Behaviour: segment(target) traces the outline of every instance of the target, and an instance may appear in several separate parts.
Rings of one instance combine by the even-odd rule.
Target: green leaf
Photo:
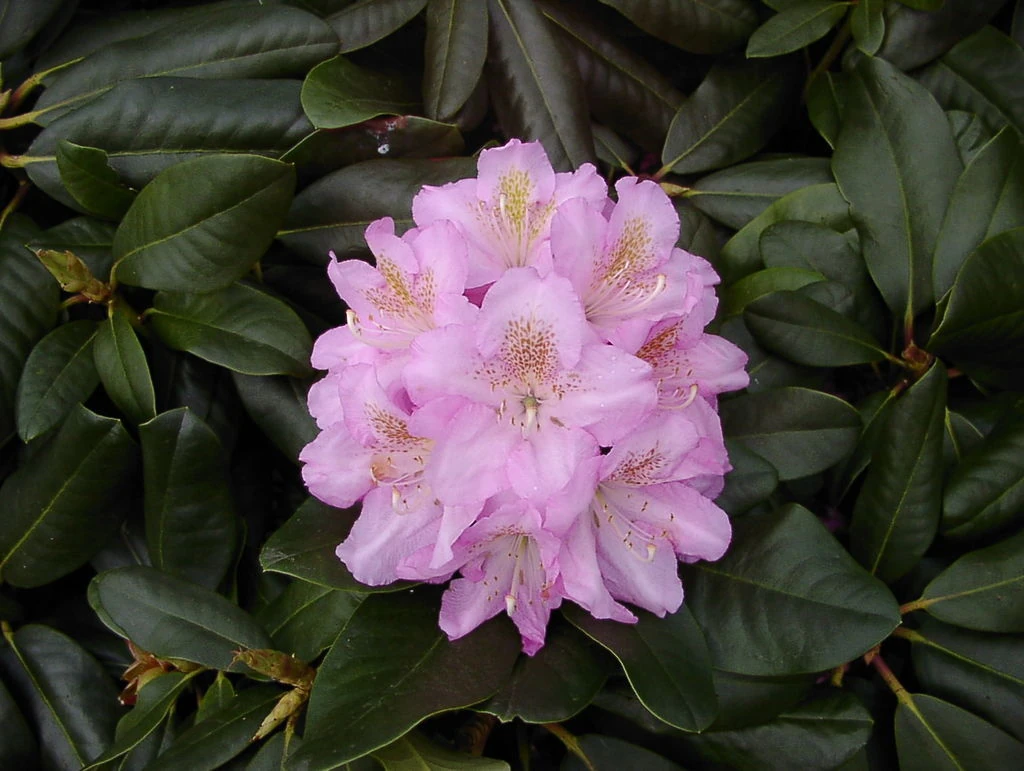
[[[745,163],[727,168],[704,177],[693,184],[685,195],[687,201],[708,215],[730,228],[739,229],[761,214],[773,203],[783,196],[810,185],[832,183],[832,178],[827,159],[820,158],[791,157]]]
[[[922,771],[1007,768],[1007,760],[1024,754],[1024,745],[980,718],[967,711],[927,694],[909,694],[900,702],[895,715],[895,738],[901,771]]]
[[[211,591],[148,567],[130,566],[104,572],[92,579],[88,591],[89,604],[108,628],[158,657],[182,659],[220,670],[243,671],[244,666],[234,663],[234,652],[241,648],[263,649],[272,647],[271,640],[255,620],[236,605]]]
[[[38,135],[21,159],[31,180],[52,198],[78,209],[75,200],[62,185],[55,157],[59,141],[64,140],[105,150],[110,164],[124,183],[140,190],[160,172],[182,161],[214,153],[238,152],[277,157],[314,130],[303,114],[299,98],[301,83],[288,80],[198,80],[186,78],[157,78],[122,82],[97,99],[51,123]]]
[[[488,17],[486,4],[477,0],[431,0],[427,3],[424,78],[422,87],[424,107],[427,116],[437,121],[453,121],[462,107],[466,103],[480,79],[487,53]]]
[[[826,71],[814,77],[809,83],[806,89],[806,101],[809,119],[814,127],[830,147],[834,148],[842,123],[841,116],[845,101],[845,86],[853,76],[849,73],[831,72]],[[865,3],[860,2],[858,8]]]
[[[519,637],[506,618],[494,619],[461,639],[449,643],[437,625],[438,592],[425,586],[395,594],[370,596],[358,608],[319,667],[309,703],[303,746],[289,760],[291,770],[333,769],[390,743],[429,716],[474,704],[493,694],[506,680],[518,654]]]
[[[778,56],[798,50],[822,38],[845,16],[848,4],[844,2],[833,2],[829,0],[799,0],[785,6],[784,10],[769,19],[752,34],[748,41],[746,52],[748,58]]]
[[[896,3],[888,3],[885,38],[878,54],[902,70],[907,71],[918,68],[943,54],[964,37],[982,28],[997,12],[1005,4],[1005,0],[947,0],[939,11],[918,11]]]
[[[136,448],[120,421],[99,416],[79,405],[74,408],[56,434],[5,480],[0,492],[0,511],[5,512],[0,524],[0,568],[4,581],[12,585],[31,588],[49,583],[85,564],[115,533],[122,518],[127,489],[134,477],[136,466]]]
[[[945,467],[950,470],[959,464],[965,455],[980,444],[984,440],[984,436],[978,427],[963,415],[947,408],[945,419],[945,433],[943,443],[943,455]]]
[[[187,352],[213,363],[241,373],[257,375],[286,374],[301,376],[309,372],[309,355],[312,343],[308,332],[299,317],[284,303],[259,289],[244,283],[236,283],[217,291],[204,294],[193,294],[162,292],[157,294],[148,319],[159,336],[169,347]]]
[[[22,627],[12,634],[5,634],[7,645],[0,654],[0,666],[13,693],[25,708],[38,738],[42,768],[80,768],[110,745],[120,713],[117,701],[117,690],[112,679],[89,653],[70,638],[50,627],[32,624]],[[4,723],[4,748],[12,740],[15,726]]]
[[[135,424],[143,423],[156,415],[155,394],[146,356],[131,321],[134,311],[122,303],[115,303],[109,307],[107,318],[98,327],[93,349],[95,367],[107,393],[116,406]]]
[[[984,634],[946,625],[925,616],[910,638],[913,644],[912,655],[914,671],[922,687],[932,694],[962,705],[1024,741],[1024,662],[1019,655],[1022,639],[1018,636]]]
[[[682,569],[688,605],[705,632],[715,667],[747,675],[764,676],[819,672],[853,660],[887,637],[901,621],[895,598],[879,580],[866,573],[808,510],[792,503],[768,514],[749,515],[734,522],[733,542],[724,558],[715,563],[699,563]]]
[[[381,115],[402,115],[419,110],[419,103],[415,90],[399,73],[387,74],[360,67],[342,56],[337,56],[313,68],[304,81],[301,95],[303,110],[317,129],[335,129],[353,125]]]
[[[92,393],[99,381],[94,361],[92,348],[97,329],[95,322],[75,321],[58,327],[41,340],[29,354],[17,391],[15,412],[19,437],[26,442],[44,433],[62,421],[75,404],[82,402]]]
[[[741,317],[733,317],[723,322],[719,331],[722,336],[739,347],[748,355],[747,371],[750,379],[746,392],[757,393],[782,387],[822,388],[824,382],[823,375],[826,371],[797,365],[768,353],[761,348],[750,333]]]
[[[279,450],[296,464],[302,448],[314,439],[318,432],[315,422],[308,412],[306,396],[307,388],[303,381],[283,376],[254,376],[233,372],[232,376],[237,391],[248,415]]]
[[[769,497],[778,485],[778,474],[773,465],[759,455],[740,443],[730,440],[726,444],[732,469],[725,476],[725,486],[722,492],[715,500],[716,504],[732,516],[741,514]]]
[[[234,687],[226,674],[220,670],[213,681],[202,695],[195,716],[195,723],[202,722],[225,707],[235,698],[236,694]]]
[[[873,574],[890,584],[910,570],[925,553],[936,535],[940,516],[941,488],[936,482],[941,476],[947,377],[945,368],[936,361],[927,373],[886,409],[884,422],[866,479],[855,504],[850,533],[851,553]]]
[[[757,25],[757,13],[752,3],[742,0],[678,0],[668,3],[657,0],[600,0],[605,4],[613,7],[646,32],[689,52],[704,54],[720,53],[733,48],[748,38]]]
[[[467,157],[440,161],[408,160],[374,160],[341,169],[315,182],[296,196],[284,227],[277,237],[284,245],[315,264],[326,265],[332,250],[341,258],[368,251],[364,239],[364,231],[371,222],[383,216],[391,216],[396,222],[396,232],[400,233],[412,226],[411,208],[413,197],[424,184],[437,185],[475,175],[475,162]]]
[[[335,590],[303,581],[294,581],[256,616],[271,636],[275,648],[307,662],[316,659],[320,653],[331,645],[362,600],[362,596],[349,592]]]
[[[549,625],[544,646],[533,656],[520,655],[509,679],[492,698],[474,709],[495,715],[504,723],[517,718],[528,723],[550,723],[567,721],[588,706],[601,688],[610,669],[607,659],[598,647],[568,623],[556,616]]]
[[[793,291],[778,291],[749,304],[744,311],[744,320],[756,339],[767,349],[798,363],[813,366],[833,367],[866,363],[883,360],[886,355],[872,335],[859,324],[849,319],[833,309]]]
[[[893,314],[905,324],[932,303],[932,256],[941,221],[962,168],[950,128],[940,108],[922,87],[881,59],[866,58],[855,68],[855,76],[848,84],[842,124],[831,166],[843,195],[850,203],[852,216],[860,234],[864,260]]]
[[[748,275],[720,292],[721,301],[719,315],[724,318],[737,314],[743,313],[747,306],[778,291],[793,290],[825,280],[824,276],[815,270],[790,267],[772,267]]]
[[[763,147],[787,117],[795,86],[792,70],[786,62],[719,61],[714,64],[701,84],[680,107],[671,124],[662,153],[664,169],[683,174],[702,172],[731,165],[748,157]]]
[[[868,55],[874,55],[881,46],[885,35],[885,0],[861,0],[852,9],[850,17],[851,32],[859,50]]]
[[[989,367],[1001,369],[1020,377],[1022,367],[1017,347],[1024,341],[1024,226],[995,236],[982,243],[965,261],[953,283],[942,319],[927,345],[928,350],[946,356],[962,368]]]
[[[46,24],[62,5],[62,0],[41,0],[31,3],[26,3],[15,0],[3,0],[0,4],[0,19],[4,22],[0,26],[0,59],[7,59],[26,45]]]
[[[255,155],[213,155],[182,162],[164,171],[143,189],[120,225],[114,239],[114,274],[121,283],[153,289],[207,292],[225,287],[245,275],[271,244],[292,199],[295,183],[294,168],[281,162]]]
[[[37,767],[39,762],[39,749],[35,737],[26,722],[19,708],[2,681],[0,681],[0,721],[4,728],[4,741],[0,746],[0,762],[9,767]]]
[[[483,757],[478,757],[448,749],[431,742],[418,731],[414,730],[386,746],[379,749],[373,753],[373,758],[387,771],[509,771],[509,766],[506,762]]]
[[[986,26],[955,46],[943,57],[921,73],[921,82],[946,109],[958,109],[976,113],[983,118],[991,130],[996,131],[1006,125],[1013,126],[1018,133],[1024,134],[1024,110],[1019,72],[1024,65],[1024,52],[1014,40],[992,26]]]
[[[225,7],[216,13],[181,17],[178,22],[164,26],[144,36],[131,38],[103,47],[76,64],[58,71],[44,81],[47,87],[31,114],[37,122],[47,123],[62,113],[105,92],[120,81],[158,76],[172,76],[205,79],[273,78],[304,74],[310,67],[337,53],[338,39],[326,23],[309,13],[283,5],[252,6],[246,7]]]
[[[273,707],[273,702],[281,697],[282,693],[277,687],[264,685],[243,690],[222,709],[186,730],[152,763],[146,766],[148,771],[178,771],[185,768],[195,771],[214,771],[249,747],[262,719],[268,715]]]
[[[105,281],[109,276],[112,260],[111,248],[115,229],[115,224],[89,217],[83,216],[70,219],[33,237],[28,246],[31,250],[48,249],[59,251],[71,251],[87,265],[95,277]]]
[[[101,149],[79,145],[63,140],[57,142],[56,161],[64,186],[85,212],[113,220],[119,220],[127,211],[135,197],[135,192],[121,183],[120,177],[109,165],[106,152]]]
[[[38,230],[28,220],[17,219],[8,221],[0,238],[0,307],[4,308],[0,316],[0,447],[12,436],[15,430],[15,395],[26,361],[35,345],[53,326],[57,317],[60,290],[56,282],[35,256],[21,245],[38,234]]]
[[[737,440],[773,464],[778,471],[780,481],[790,480],[821,472],[838,462],[853,448],[861,428],[860,415],[847,402],[825,393],[803,388],[787,387],[756,393],[749,393],[721,404],[722,424],[726,437]]]
[[[951,110],[946,112],[958,149],[961,159],[965,166],[971,162],[984,145],[993,139],[994,135],[977,114],[958,110]]]
[[[879,446],[881,435],[888,418],[888,409],[899,395],[892,390],[875,392],[864,398],[857,407],[862,419],[863,429],[853,451],[835,470],[835,488],[838,493],[837,498],[844,498],[851,488],[853,484],[870,464]]]
[[[595,160],[593,142],[583,86],[578,71],[555,35],[555,31],[535,4],[510,0],[489,0],[490,44],[488,55],[492,62],[488,73],[491,96],[504,134],[528,140],[539,140],[543,145],[554,168],[559,171],[568,171]]]
[[[762,771],[783,771],[794,768],[839,768],[866,744],[872,732],[873,722],[870,714],[852,693],[834,690],[786,711],[765,724],[725,731],[715,731],[687,738],[686,743],[705,761],[721,767]]]
[[[406,24],[426,6],[428,0],[360,0],[325,18],[331,26],[341,41],[340,53],[345,53],[366,47],[388,36]]]
[[[972,540],[1016,526],[1018,514],[1024,506],[1024,418],[1017,417],[1000,423],[975,449],[966,455],[954,470],[945,487],[942,500],[942,532],[946,538]]]
[[[979,631],[1010,633],[1024,633],[1024,533],[1019,533],[992,546],[970,552],[957,560],[928,584],[919,600],[915,601],[914,606],[925,609],[933,616],[948,623]]]
[[[804,701],[813,688],[816,674],[809,674],[769,677],[755,677],[714,669],[715,688],[719,699],[719,713],[710,730],[715,732],[760,725],[785,712],[791,711]]]
[[[644,771],[682,771],[682,767],[647,749],[616,738],[594,734],[589,734],[578,737],[579,746],[591,763],[590,767],[584,764],[581,759],[572,754],[568,754],[560,767],[560,771],[586,771],[590,768],[599,769],[644,769]]]
[[[563,605],[563,614],[572,624],[606,648],[618,659],[637,697],[650,712],[666,723],[687,732],[700,732],[711,724],[717,712],[717,700],[712,680],[711,663],[704,637],[687,604],[674,613],[661,619],[644,610],[635,610],[639,620],[635,625],[596,619],[576,605]]]
[[[230,488],[227,456],[213,431],[187,408],[179,408],[160,415],[138,427],[142,450],[146,541],[153,566],[166,573],[210,589],[218,588],[233,561],[237,537],[236,517]]]

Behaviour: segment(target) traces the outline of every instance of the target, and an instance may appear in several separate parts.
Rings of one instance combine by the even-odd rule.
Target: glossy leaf
[[[934,261],[934,286],[936,298],[941,298],[953,284],[957,274],[967,257],[985,240],[1004,231],[1024,225],[1024,148],[1019,137],[1013,129],[1005,128],[979,151],[965,169],[953,191],[935,248]]]
[[[402,115],[419,110],[418,99],[412,87],[398,74],[387,74],[360,67],[342,56],[337,56],[312,69],[303,83],[301,99],[303,108],[313,125],[320,129],[335,129],[353,125],[381,115]]]
[[[942,55],[961,39],[982,28],[1004,4],[1004,0],[946,0],[938,11],[922,11],[909,8],[900,3],[890,3],[887,10],[886,33],[883,43],[877,54],[905,71],[916,69]]]
[[[331,645],[362,600],[362,596],[350,592],[335,590],[303,581],[294,581],[258,614],[258,619],[271,636],[275,649],[292,655],[303,661],[312,661]]]
[[[846,14],[847,4],[830,0],[798,0],[798,2],[788,3],[781,12],[770,18],[750,36],[746,50],[747,57],[773,57],[799,50],[825,36]]]
[[[232,602],[211,591],[148,567],[132,566],[107,571],[95,577],[89,585],[88,596],[90,605],[108,628],[158,657],[182,659],[222,670],[243,671],[244,666],[234,663],[235,651],[248,648],[263,649],[272,647],[271,640],[253,618]]]
[[[727,446],[729,459],[732,469],[725,476],[725,486],[722,492],[715,500],[716,504],[732,516],[741,514],[755,505],[767,499],[778,485],[778,474],[773,465],[756,453],[750,450],[743,444],[729,440]]]
[[[719,700],[719,713],[710,730],[715,732],[733,730],[762,724],[798,707],[812,691],[817,676],[812,674],[766,677],[756,677],[714,669],[714,681]]]
[[[940,515],[941,489],[934,481],[941,476],[947,375],[941,363],[935,362],[926,374],[887,408],[870,468],[855,505],[850,532],[852,554],[872,573],[888,583],[894,581],[912,568],[930,546],[937,532]]]
[[[734,522],[733,542],[725,557],[716,563],[699,563],[684,568],[687,604],[705,631],[715,667],[748,675],[766,676],[818,672],[852,660],[886,638],[901,621],[895,599],[880,581],[866,573],[808,510],[793,503],[768,514],[750,515]]]
[[[504,134],[528,140],[539,140],[543,145],[554,168],[560,171],[568,171],[594,160],[594,148],[583,88],[578,72],[538,7],[515,0],[489,0],[490,41],[488,55],[491,62],[489,76],[491,96]]]
[[[113,245],[116,279],[125,284],[174,291],[209,291],[225,287],[244,275],[268,248],[283,221],[295,189],[294,168],[278,161],[253,155],[211,155],[178,164],[160,174],[144,188],[118,228]]]
[[[118,408],[135,424],[143,423],[156,415],[155,394],[146,356],[132,323],[133,310],[119,303],[110,306],[107,318],[98,326],[93,347],[95,368],[108,395]]]
[[[725,317],[741,313],[751,304],[776,292],[797,289],[825,280],[824,276],[815,270],[790,267],[772,267],[748,275],[720,292],[720,316]]]
[[[26,709],[38,738],[42,768],[82,768],[110,744],[121,711],[118,707],[116,686],[99,662],[71,638],[47,626],[32,624],[5,635],[7,644],[0,655],[0,664],[7,682]],[[3,746],[7,746],[15,726],[5,725]]]
[[[885,35],[885,0],[862,0],[853,7],[850,17],[851,32],[859,50],[868,55],[874,55],[881,46]]]
[[[0,508],[4,513],[0,528],[0,569],[5,582],[15,586],[30,587],[42,586],[78,568],[90,559],[116,531],[124,514],[123,503],[136,469],[136,448],[120,421],[100,416],[79,405],[73,408],[57,433],[10,476],[0,489]]]
[[[195,716],[195,723],[201,722],[225,707],[236,697],[234,686],[223,671],[217,673],[213,682],[202,694]]]
[[[487,5],[479,0],[430,0],[427,4],[424,78],[422,86],[424,109],[427,116],[437,121],[450,121],[455,119],[461,107],[466,103],[480,79],[487,53],[488,19]]]
[[[167,345],[237,372],[256,375],[284,374],[303,375],[307,373],[311,339],[300,319],[287,305],[259,289],[244,283],[236,283],[217,291],[204,294],[158,292],[148,319],[159,336]]]
[[[4,741],[0,746],[0,762],[10,767],[32,767],[39,763],[39,750],[37,742],[24,717],[4,683],[0,680],[0,719],[4,728]]]
[[[391,34],[415,17],[427,5],[427,0],[360,0],[326,17],[326,21],[331,25],[341,41],[340,53],[361,49],[372,44]]]
[[[757,25],[757,15],[752,3],[741,0],[677,0],[671,3],[660,0],[600,0],[613,7],[646,32],[687,51],[706,54],[723,52],[734,47],[746,39]]]
[[[662,756],[640,746],[612,737],[594,734],[589,734],[578,737],[578,745],[591,764],[589,768],[578,756],[567,754],[560,767],[560,771],[586,771],[590,768],[600,769],[607,768],[641,768],[647,771],[682,771],[682,767]]]
[[[87,213],[118,221],[129,208],[135,196],[134,192],[122,184],[117,174],[109,165],[105,151],[72,143],[65,140],[59,140],[57,144],[56,160],[62,182],[70,194]]]
[[[430,715],[475,704],[493,694],[507,678],[518,653],[520,638],[506,618],[494,619],[460,640],[449,643],[437,625],[437,591],[423,587],[396,594],[371,596],[361,604],[320,666],[309,703],[303,746],[290,758],[289,767],[295,771],[334,768],[388,744]],[[382,691],[382,682],[391,686]]]
[[[905,323],[930,305],[933,299],[932,280],[932,255],[941,222],[961,167],[949,125],[937,104],[918,84],[880,59],[865,58],[855,69],[856,76],[848,84],[841,131],[837,139],[832,168],[841,191],[851,206],[851,213],[860,235],[864,258],[875,281],[894,315]]]
[[[92,348],[97,329],[96,323],[87,321],[77,321],[59,326],[40,341],[29,354],[18,388],[16,402],[16,418],[19,437],[26,442],[44,433],[62,421],[71,409],[90,395],[100,380],[94,362]]]
[[[62,0],[41,0],[31,3],[26,3],[15,0],[3,0],[0,4],[0,19],[4,22],[0,26],[0,58],[6,59],[23,47],[41,30],[60,7]]]
[[[845,497],[854,483],[871,463],[879,446],[883,430],[888,420],[888,409],[899,396],[893,390],[876,392],[864,398],[857,406],[862,418],[863,429],[853,451],[835,470],[835,481],[839,499]]]
[[[978,631],[1009,633],[1024,633],[1024,533],[1019,533],[994,545],[971,552],[961,557],[927,585],[921,598],[913,603],[942,621]]]
[[[306,406],[306,388],[302,381],[284,376],[254,376],[233,372],[232,376],[237,391],[248,415],[281,452],[296,463],[301,449],[316,437],[318,429]]]
[[[664,168],[682,174],[708,171],[741,161],[761,149],[783,122],[788,112],[794,84],[791,68],[781,62],[717,62],[700,85],[681,106],[671,124],[662,153]]]
[[[509,771],[509,765],[503,761],[457,752],[429,741],[418,731],[411,731],[404,736],[374,752],[373,757],[385,771],[403,771],[443,769],[447,771]]]
[[[826,71],[813,78],[806,88],[806,102],[808,114],[811,123],[830,147],[834,148],[842,123],[841,116],[845,99],[845,85],[852,77],[851,73],[830,72]],[[864,6],[863,2],[856,7]]]
[[[229,483],[227,456],[213,431],[186,407],[163,413],[139,427],[139,435],[142,448],[146,540],[152,565],[163,572],[215,590],[224,577],[234,558],[236,537],[236,518]]]
[[[114,224],[90,217],[83,216],[70,219],[33,237],[28,246],[31,250],[48,249],[59,251],[71,251],[86,263],[95,277],[105,281],[108,277],[112,263],[111,249],[115,228]]]
[[[745,395],[721,404],[722,423],[725,435],[742,443],[775,466],[781,480],[795,479],[823,471],[838,462],[852,449],[861,428],[860,415],[847,402],[830,395],[809,389],[789,387]]]
[[[958,110],[951,110],[946,112],[962,161],[965,166],[971,162],[977,154],[994,136],[994,132],[990,131],[983,120],[976,114]]]
[[[712,680],[711,663],[703,634],[687,604],[674,613],[661,619],[643,610],[637,610],[638,624],[629,624],[595,619],[576,605],[563,605],[563,614],[575,626],[610,651],[620,663],[637,697],[651,713],[666,723],[687,732],[702,731],[710,725],[716,715],[717,701]]]

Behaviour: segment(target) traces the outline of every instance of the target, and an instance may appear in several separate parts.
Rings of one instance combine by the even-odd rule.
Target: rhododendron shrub
[[[356,579],[373,587],[404,579],[451,583],[443,597],[439,626],[455,640],[502,611],[516,622],[525,652],[532,655],[543,645],[550,612],[568,599],[598,618],[635,623],[629,604],[662,616],[678,609],[684,597],[677,561],[717,560],[727,550],[731,530],[728,516],[713,502],[730,467],[715,406],[718,394],[747,386],[746,356],[737,346],[704,330],[715,314],[717,276],[706,260],[677,247],[679,216],[658,184],[628,176],[616,182],[614,197],[589,163],[573,173],[554,173],[541,144],[513,141],[480,153],[477,177],[422,189],[413,200],[414,227],[398,237],[390,217],[371,223],[365,235],[376,264],[332,259],[327,272],[348,310],[348,324],[322,334],[314,346],[313,363],[328,373],[310,389],[309,406],[322,432],[300,454],[308,490],[326,503],[343,508],[362,501],[361,514],[337,553]]]

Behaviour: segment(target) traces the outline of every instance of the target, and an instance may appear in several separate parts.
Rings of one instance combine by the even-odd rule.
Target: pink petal
[[[580,168],[573,172],[564,172],[555,174],[555,188],[553,199],[556,206],[560,208],[568,200],[574,198],[582,198],[602,212],[608,201],[608,191],[606,182],[598,173],[594,165],[586,162]]]
[[[332,424],[342,422],[344,418],[341,398],[340,379],[338,373],[328,373],[325,377],[311,385],[307,397],[307,405],[310,413],[316,421],[319,428],[323,429]]]
[[[581,606],[597,619],[610,619],[625,623],[637,623],[637,617],[614,599],[605,585],[597,559],[593,519],[588,509],[562,541],[562,550],[559,557],[560,574],[566,598]]]
[[[727,514],[710,500],[683,482],[673,482],[644,488],[650,494],[648,510],[644,514],[662,524],[666,529],[678,556],[688,562],[703,560],[715,561],[723,556],[731,540],[731,524]]]
[[[462,396],[475,401],[492,404],[497,407],[500,402],[500,396],[496,395],[488,382],[477,375],[482,363],[476,347],[474,327],[453,324],[421,334],[412,342],[411,357],[403,372],[404,383],[414,404],[421,405],[435,398],[454,396]]]
[[[539,142],[523,143],[515,138],[502,147],[485,150],[479,155],[477,192],[479,199],[497,205],[503,196],[506,207],[515,213],[531,205],[539,203],[546,204],[552,197],[555,187],[555,175],[543,147]]]
[[[602,480],[612,480],[625,485],[644,486],[674,479],[675,471],[688,454],[698,447],[700,436],[695,426],[683,413],[660,410],[653,413],[644,422],[614,445],[609,454],[603,457],[601,476]]]
[[[600,212],[581,197],[566,202],[559,207],[552,220],[550,245],[555,272],[569,279],[578,294],[585,298],[594,280],[594,271],[603,254],[608,223]]]
[[[436,436],[435,443],[425,469],[426,478],[435,494],[446,505],[481,503],[510,484],[505,473],[507,458],[519,439],[519,432],[507,425],[496,422],[494,409],[484,405],[468,403],[453,416],[444,433]]]
[[[641,607],[661,617],[678,609],[683,599],[682,585],[678,576],[676,556],[671,548],[656,548],[649,558],[623,547],[621,535],[617,530],[602,523],[596,532],[598,547],[598,561],[605,584],[613,597]]]
[[[561,427],[553,424],[547,424],[523,438],[516,429],[509,429],[516,442],[507,454],[507,477],[515,494],[539,504],[566,486],[582,462],[597,455],[599,451],[597,444],[589,433],[582,430]]]
[[[374,483],[369,472],[369,466],[372,453],[354,439],[343,424],[339,423],[325,429],[301,451],[299,459],[303,464],[302,473],[303,479],[311,494],[330,505],[340,508],[348,508],[373,488]]]

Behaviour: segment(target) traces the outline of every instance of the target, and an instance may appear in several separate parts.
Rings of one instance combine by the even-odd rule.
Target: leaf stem
[[[579,758],[584,764],[589,771],[597,771],[593,764],[584,752],[576,737],[561,725],[557,723],[547,723],[542,726],[556,736],[563,744],[567,750]]]
[[[906,615],[914,611],[927,609],[934,602],[920,597],[919,599],[900,606],[899,610],[902,615]]]
[[[851,24],[848,17],[833,40],[831,44],[817,65],[811,72],[806,82],[803,97],[805,102],[809,90],[815,79],[827,71],[839,56],[852,35]]]
[[[34,90],[39,86],[46,77],[65,68],[81,61],[85,57],[78,57],[76,58],[39,72],[32,75],[24,81],[13,91],[8,105],[12,110],[17,109],[25,98]]]
[[[12,198],[0,213],[0,229],[1,231],[10,215],[18,208],[29,190],[31,183],[26,180],[20,180],[19,185]]]
[[[909,693],[896,677],[878,652],[877,648],[864,656],[866,663],[874,667],[883,680],[900,702],[913,707],[913,701]]]
[[[892,631],[892,636],[907,640],[913,643],[929,643],[928,639],[916,631],[901,625]]]

